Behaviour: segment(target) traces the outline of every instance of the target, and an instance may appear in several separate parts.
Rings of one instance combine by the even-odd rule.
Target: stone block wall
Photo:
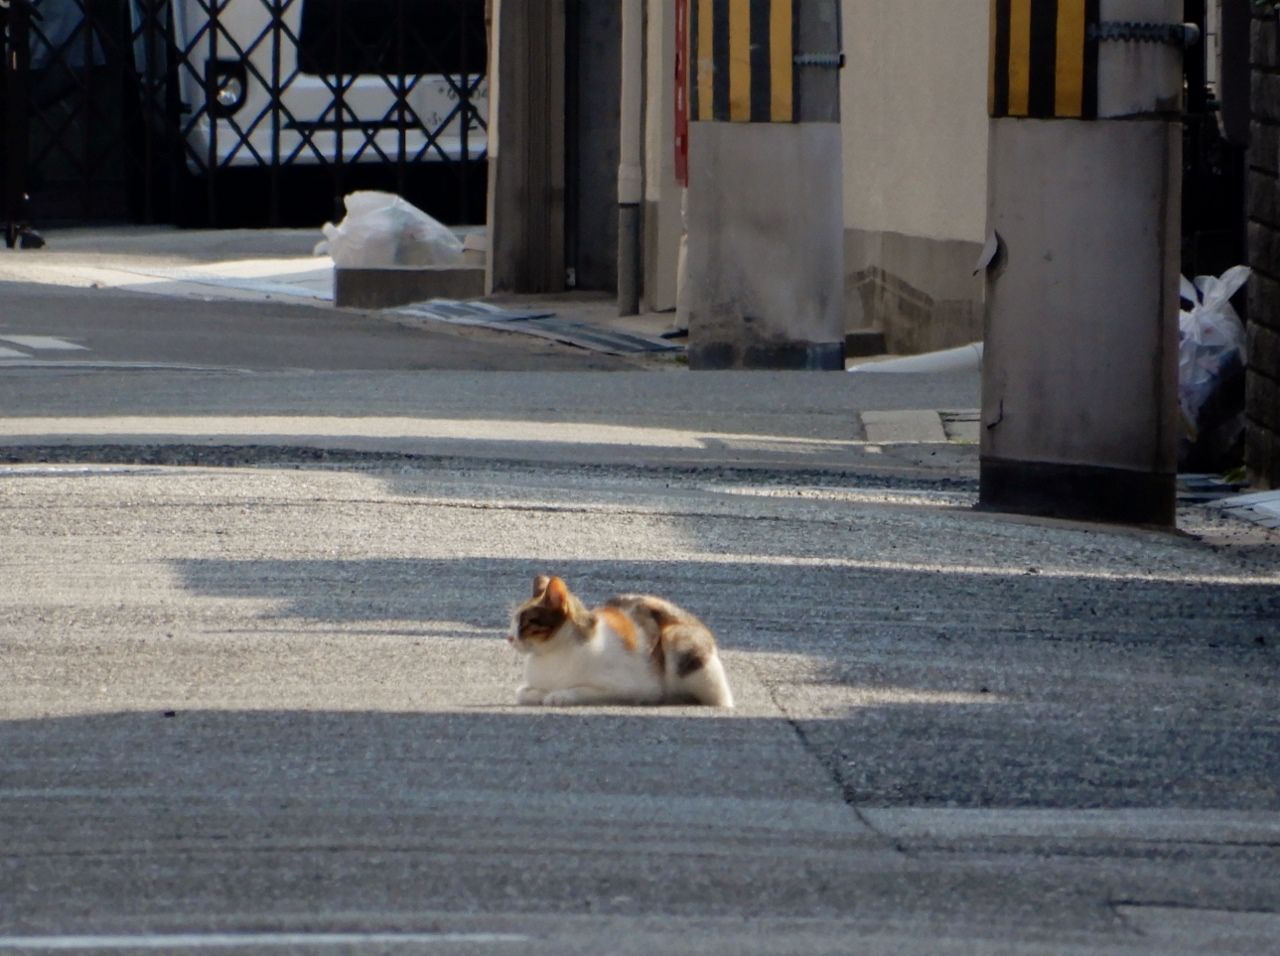
[[[1253,484],[1265,488],[1280,488],[1280,22],[1275,11],[1258,8],[1251,25],[1251,85],[1252,117],[1248,183],[1248,235],[1250,263],[1255,272],[1249,286],[1249,362],[1246,403],[1248,422],[1246,459]]]

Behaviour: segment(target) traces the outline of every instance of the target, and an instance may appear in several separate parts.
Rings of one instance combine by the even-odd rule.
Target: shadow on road
[[[1013,928],[1029,913],[1053,921],[1043,901],[1072,907],[1072,930],[1106,931],[1112,918],[1102,898],[1179,898],[1181,844],[1109,847],[1108,854],[1136,853],[1128,864],[1074,874],[1069,864],[1030,867],[1025,856],[992,852],[984,862],[903,853],[840,800],[812,759],[824,759],[823,738],[838,733],[856,764],[894,776],[895,794],[863,794],[869,805],[935,803],[929,773],[990,777],[990,790],[972,794],[980,807],[1043,801],[1043,795],[1022,788],[1032,750],[1055,749],[1064,777],[1079,776],[1078,805],[1176,805],[1179,793],[1161,788],[1157,765],[1142,793],[1110,792],[1047,721],[1039,739],[974,753],[980,725],[960,707],[886,707],[849,720],[789,722],[670,711],[405,713],[265,711],[150,711],[0,723],[0,749],[5,755],[0,810],[6,836],[0,926],[81,926],[69,898],[87,913],[111,913],[110,926],[293,922],[397,925],[434,912],[607,914],[888,919],[922,905]],[[1196,849],[1198,864],[1221,867],[1221,878],[1195,900],[1196,906],[1274,906],[1274,890],[1250,875],[1272,849],[1226,846]],[[1275,739],[1214,759],[1220,797],[1262,799],[1263,757]],[[917,738],[913,759],[930,768],[923,777],[888,759],[894,750]],[[1205,770],[1193,727],[1178,775]],[[1118,778],[1134,774],[1139,755],[1155,753],[1145,742],[1131,765],[1110,768]],[[1065,837],[1064,857],[1100,851]],[[935,716],[933,729],[918,724],[926,709]],[[794,746],[797,727],[807,746]]]
[[[660,562],[564,561],[554,566],[516,559],[276,561],[191,560],[174,563],[183,588],[197,596],[266,600],[263,625],[273,620],[341,622],[418,621],[427,635],[457,634],[498,644],[511,606],[523,598],[523,583],[541,570],[562,573],[588,601],[602,600],[621,583],[637,581],[706,613],[737,676],[760,684],[851,804],[866,805],[1117,807],[1121,806],[1250,807],[1280,804],[1280,722],[1273,706],[1280,670],[1272,623],[1280,612],[1280,595],[1273,586],[1095,578],[1088,574],[1045,576],[790,565],[783,556],[764,565],[721,560]],[[646,735],[684,720],[659,711],[639,717],[581,720],[584,735]],[[721,743],[743,729],[743,720],[717,717],[699,730]],[[512,725],[522,748],[527,728],[558,726],[539,714]],[[494,594],[494,581],[522,585],[520,593]],[[558,766],[553,751],[539,761]]]
[[[509,610],[525,598],[525,583],[541,572],[563,575],[589,603],[641,586],[701,610],[710,623],[730,648],[827,656],[836,651],[846,656],[869,631],[882,638],[896,635],[947,642],[1041,640],[1054,644],[1149,645],[1176,656],[1190,652],[1257,653],[1274,665],[1275,621],[1280,619],[1280,591],[1273,584],[1096,576],[1088,572],[1022,573],[941,565],[927,570],[900,568],[888,556],[880,569],[871,560],[840,562],[840,543],[793,542],[783,535],[771,539],[774,556],[736,555],[718,539],[718,556],[637,562],[497,558],[431,559],[232,560],[203,558],[168,562],[186,592],[203,597],[262,599],[273,603],[263,617],[339,621],[426,620],[463,622],[496,635],[506,626]]]

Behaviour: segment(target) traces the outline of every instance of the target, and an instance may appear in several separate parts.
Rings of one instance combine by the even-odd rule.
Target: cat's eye
[[[560,620],[559,616],[540,608],[534,608],[521,613],[518,622],[521,629],[529,627],[536,627],[549,628],[555,626]]]

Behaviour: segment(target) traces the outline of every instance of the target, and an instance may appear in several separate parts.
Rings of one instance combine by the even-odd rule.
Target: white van
[[[211,167],[472,160],[484,158],[486,148],[487,94],[484,0],[233,0],[172,0],[173,34],[181,125],[190,171],[200,173]]]

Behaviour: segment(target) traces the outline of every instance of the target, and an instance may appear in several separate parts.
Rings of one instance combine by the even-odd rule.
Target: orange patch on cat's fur
[[[635,652],[637,648],[637,635],[635,626],[630,618],[617,608],[605,606],[594,612],[598,618],[602,618],[606,624],[618,637],[629,652]]]

